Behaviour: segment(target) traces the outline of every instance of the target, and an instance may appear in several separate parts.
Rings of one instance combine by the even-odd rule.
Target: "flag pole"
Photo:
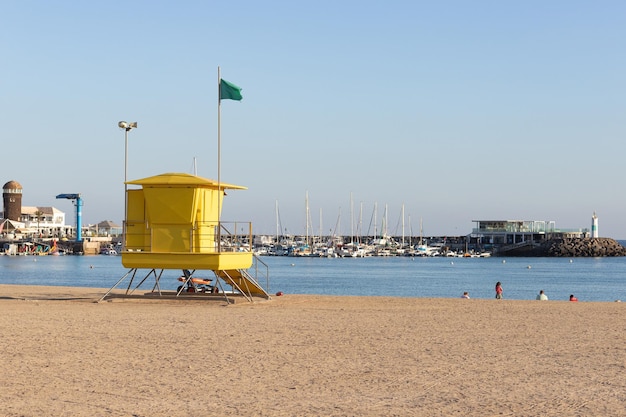
[[[218,191],[217,198],[218,196],[217,207],[218,220],[217,227],[217,234],[218,244],[217,246],[218,252],[221,252],[221,226],[220,222],[221,212],[221,82],[220,69],[219,65],[217,69],[218,81],[218,88],[217,90],[218,102],[217,139],[217,173]]]

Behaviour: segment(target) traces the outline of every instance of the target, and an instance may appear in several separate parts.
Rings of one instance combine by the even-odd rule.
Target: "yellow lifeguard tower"
[[[192,277],[196,271],[209,270],[215,274],[215,285],[210,288],[218,293],[222,282],[232,287],[232,293],[241,294],[251,301],[253,296],[269,299],[269,295],[258,282],[257,278],[247,271],[253,264],[254,256],[252,252],[252,227],[250,222],[220,222],[222,204],[226,189],[243,190],[247,187],[221,183],[194,175],[182,173],[167,173],[127,182],[141,188],[127,189],[127,201],[124,240],[121,256],[123,266],[131,270],[106,294],[103,299],[128,276],[132,274],[126,295],[131,293],[132,282],[138,269],[150,269],[148,275],[138,284],[137,289],[152,273],[155,278],[154,294],[162,295],[159,282],[163,270],[178,269],[184,271],[180,279],[183,283],[175,295],[190,295],[183,291],[185,285],[192,291],[199,279]]]

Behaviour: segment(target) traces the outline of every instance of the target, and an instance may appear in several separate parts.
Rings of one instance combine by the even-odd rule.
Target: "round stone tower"
[[[16,221],[20,221],[22,206],[22,194],[23,190],[21,185],[16,181],[10,181],[3,185],[4,219]]]

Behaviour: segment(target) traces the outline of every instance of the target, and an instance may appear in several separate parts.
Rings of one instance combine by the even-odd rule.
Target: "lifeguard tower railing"
[[[211,253],[234,252],[252,252],[252,222],[217,222],[213,221],[201,222],[196,222],[190,227],[182,227],[178,224],[170,224],[164,223],[148,226],[144,221],[136,222],[129,220],[127,224],[127,230],[124,240],[125,250],[131,252],[160,252]],[[167,251],[161,250],[160,240],[167,240]],[[164,229],[167,233],[159,232]]]

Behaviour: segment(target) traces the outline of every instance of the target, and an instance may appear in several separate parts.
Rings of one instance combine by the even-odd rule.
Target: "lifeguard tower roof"
[[[247,187],[223,183],[219,183],[216,181],[193,175],[184,173],[165,173],[154,176],[126,182],[126,184],[132,185],[163,186],[193,186],[197,188],[213,188],[246,190]]]

